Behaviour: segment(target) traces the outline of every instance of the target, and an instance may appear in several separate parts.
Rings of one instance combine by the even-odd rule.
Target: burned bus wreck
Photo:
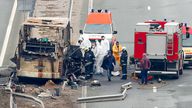
[[[50,79],[60,79],[62,76],[64,72],[63,66],[64,62],[63,61],[65,56],[66,56],[68,49],[70,45],[70,26],[68,20],[64,18],[51,18],[46,17],[42,18],[30,18],[26,20],[23,24],[22,29],[20,33],[20,35],[18,47],[16,51],[16,55],[17,75],[19,77],[39,78]]]

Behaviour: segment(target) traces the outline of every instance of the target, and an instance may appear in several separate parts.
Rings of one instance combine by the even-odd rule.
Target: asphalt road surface
[[[1,50],[5,35],[6,31],[10,16],[13,5],[14,0],[1,0],[0,3],[0,8],[1,12],[0,17],[0,52],[1,54]]]
[[[22,22],[24,21],[32,10],[33,8],[34,0],[18,0],[17,10],[15,16],[13,23],[13,24],[9,40],[8,45],[6,51],[5,57],[3,63],[4,66],[14,66],[14,63],[10,61],[14,56],[16,48],[18,43],[19,35],[19,31],[21,27]],[[10,15],[11,12],[7,12],[7,14],[10,14],[6,16],[8,17],[2,16],[2,19],[6,19],[6,21],[3,21],[2,24],[3,24],[5,28],[6,26],[4,25],[8,24],[9,19]],[[6,6],[11,8],[10,11],[11,11],[13,4],[9,4]],[[2,35],[2,40],[0,40],[0,46],[1,46],[3,39],[5,35]],[[0,32],[4,32],[6,31],[6,27],[5,30],[1,30]],[[10,0],[3,0],[7,2],[10,1]],[[6,8],[3,10],[9,11]],[[1,6],[1,2],[0,4],[0,8],[2,8]],[[11,0],[13,2],[15,0]],[[1,20],[1,16],[0,18]],[[1,24],[0,26],[2,26]]]
[[[101,95],[116,94],[120,92],[120,85],[121,85],[130,81],[133,82],[133,88],[127,91],[127,95],[126,99],[121,101],[101,102],[91,103],[87,103],[87,108],[190,108],[188,107],[192,105],[192,95],[191,91],[192,87],[192,74],[191,69],[187,69],[186,71],[185,69],[184,75],[180,77],[181,78],[177,80],[164,77],[163,81],[165,81],[165,84],[159,84],[155,81],[157,80],[150,81],[154,83],[143,86],[139,85],[137,81],[129,79],[125,81],[121,81],[119,77],[114,77],[111,82],[107,82],[107,77],[101,77],[99,78],[101,82],[102,87],[89,87],[87,91],[88,91],[88,96],[96,96]],[[154,86],[158,87],[157,92],[155,93],[152,88]]]
[[[139,84],[129,79],[126,81],[121,81],[118,76],[111,81],[113,82],[108,82],[106,76],[98,78],[101,80],[102,86],[97,88],[92,88],[88,87],[88,96],[100,95],[107,94],[115,93],[119,93],[120,85],[132,81],[133,83],[133,88],[127,92],[128,94],[127,98],[122,101],[103,102],[93,103],[88,103],[86,108],[189,108],[192,104],[192,91],[191,93],[192,85],[192,73],[190,68],[185,70],[184,69],[184,74],[177,80],[166,78],[164,79],[166,83],[158,88],[157,93],[153,93],[152,87],[147,87],[142,90]],[[192,15],[189,10],[191,10],[192,1],[190,0],[180,1],[182,0],[94,0],[94,8],[99,9],[109,9],[112,13],[115,28],[118,32],[117,38],[120,43],[128,48],[129,55],[133,55],[134,30],[136,22],[141,22],[152,19],[163,20],[165,17],[168,21],[173,20],[180,22],[184,22],[191,24],[192,19]],[[84,8],[82,9],[81,18],[82,18],[81,23],[81,29],[83,26],[84,22],[87,12],[87,4],[88,0],[84,0]],[[154,86],[159,85],[154,80]]]

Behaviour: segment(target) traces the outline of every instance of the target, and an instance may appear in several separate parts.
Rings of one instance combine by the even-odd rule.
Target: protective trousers
[[[147,69],[142,69],[141,72],[141,83],[143,84],[147,84],[148,71]]]
[[[122,65],[122,78],[120,79],[126,80],[127,78],[127,65]]]
[[[108,69],[107,70],[108,81],[111,81],[111,71],[112,70]]]
[[[105,55],[100,54],[100,56],[99,54],[96,60],[96,73],[100,73],[103,74],[103,68],[101,66],[103,62],[103,59]]]
[[[90,65],[85,66],[85,70],[86,80],[89,79],[91,79],[93,76],[93,64],[88,64]]]

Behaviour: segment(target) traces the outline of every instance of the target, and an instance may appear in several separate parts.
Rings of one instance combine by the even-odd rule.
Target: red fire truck
[[[153,21],[148,21],[141,23],[137,23],[136,25],[135,32],[134,37],[135,35],[134,50],[134,56],[136,65],[136,69],[135,73],[138,74],[141,72],[139,65],[139,61],[141,60],[143,53],[146,53],[151,62],[151,67],[148,73],[154,75],[171,75],[175,78],[179,78],[179,77],[183,72],[183,59],[182,42],[182,38],[181,29],[179,25],[179,23],[172,21],[173,22],[151,20]]]

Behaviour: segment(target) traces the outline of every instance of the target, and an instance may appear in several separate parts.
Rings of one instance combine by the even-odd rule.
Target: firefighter
[[[114,56],[113,56],[111,51],[108,51],[108,53],[104,58],[102,65],[102,68],[106,70],[107,71],[108,81],[111,81],[111,73],[114,69],[115,64],[116,66],[116,62]]]
[[[76,44],[77,46],[81,46],[82,42],[83,42],[83,38],[81,37],[80,36]]]
[[[125,80],[127,79],[127,63],[128,55],[126,49],[126,47],[124,47],[123,46],[121,55],[120,60],[120,64],[122,68],[122,78],[120,79]]]
[[[116,44],[114,44],[112,48],[113,54],[115,58],[115,59],[118,63],[120,66],[120,55],[122,51],[122,47],[117,40]]]
[[[87,79],[91,79],[93,76],[93,70],[95,57],[93,51],[92,53],[91,48],[86,48],[85,50],[84,59],[85,73],[85,78]]]
[[[140,61],[141,75],[141,84],[147,84],[147,80],[149,79],[147,79],[148,75],[148,70],[150,69],[151,65],[150,60],[147,58],[146,53],[144,53],[142,59]]]
[[[84,51],[87,47],[90,48],[91,47],[91,43],[89,39],[84,39],[83,37],[79,37],[79,39],[76,45],[80,46],[83,56],[84,56],[85,51],[84,53]]]

